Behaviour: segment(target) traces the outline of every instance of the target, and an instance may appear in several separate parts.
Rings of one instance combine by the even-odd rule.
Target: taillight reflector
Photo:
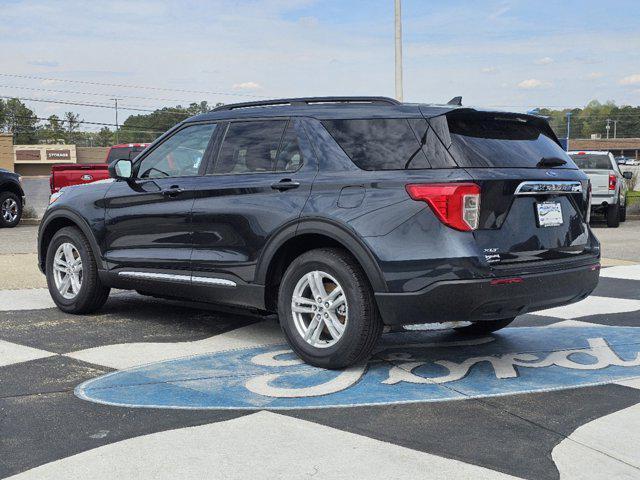
[[[609,190],[615,190],[616,188],[617,183],[617,179],[615,175],[613,174],[609,174]]]
[[[494,279],[490,281],[490,285],[495,286],[503,285],[518,284],[523,283],[523,278],[519,277],[515,277],[513,278],[506,278]]]
[[[406,190],[413,200],[426,202],[441,222],[452,228],[463,231],[470,231],[478,228],[480,211],[480,187],[474,183],[447,183],[443,184],[411,184],[406,186]]]

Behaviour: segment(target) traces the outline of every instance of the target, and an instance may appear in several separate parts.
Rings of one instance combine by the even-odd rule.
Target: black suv
[[[341,98],[292,99],[229,105],[181,122],[148,147],[134,162],[122,158],[109,167],[115,180],[68,188],[54,196],[39,231],[39,261],[55,303],[66,313],[91,313],[105,304],[110,288],[133,289],[148,295],[212,302],[277,313],[286,337],[297,354],[312,365],[338,369],[367,358],[386,325],[465,321],[460,332],[487,333],[506,326],[519,314],[579,301],[590,294],[598,282],[600,248],[587,223],[590,196],[588,179],[567,156],[544,118],[522,114],[484,111],[452,105],[410,105],[379,97]]]
[[[25,203],[25,199],[24,192],[21,185],[21,177],[17,174],[0,168],[0,228],[5,227],[9,228],[17,226],[20,221]]]

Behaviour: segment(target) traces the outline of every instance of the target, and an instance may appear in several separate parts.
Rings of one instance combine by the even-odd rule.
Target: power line
[[[0,98],[9,99],[14,99],[46,103],[50,103],[97,108],[102,108],[113,109],[113,105],[90,103],[75,102],[69,101],[45,99],[41,99],[25,97],[7,96],[0,95]],[[138,108],[134,106],[119,106],[119,109],[131,111],[140,111],[142,112],[167,114],[182,115],[188,114],[187,112],[176,109],[152,109]]]
[[[185,93],[190,93],[214,95],[233,96],[260,98],[264,98],[263,96],[240,93],[220,92],[180,89],[161,87],[123,84],[109,83],[69,79],[51,78],[30,75],[6,73],[0,73],[0,76],[7,77],[59,82],[104,86],[122,88],[129,88],[146,90],[167,91],[171,91]]]
[[[145,131],[149,133],[164,133],[166,130],[130,130],[130,128],[137,129],[145,129],[145,126],[127,125],[119,126],[127,131]],[[101,126],[110,126],[115,127],[116,125],[112,123],[96,122],[87,121],[83,120],[79,120],[74,123]],[[39,117],[35,116],[15,115],[11,115],[11,118],[15,118],[30,119],[41,121],[49,121],[49,118]],[[61,123],[68,123],[69,120],[59,118],[57,121]]]
[[[33,87],[18,85],[12,85],[0,84],[0,88],[7,88],[46,92],[71,94],[107,97],[113,97],[113,93],[98,93],[79,91],[73,91],[52,89]],[[199,103],[191,100],[181,99],[176,99],[153,97],[149,97],[133,95],[117,95],[121,98],[127,98],[162,101]]]

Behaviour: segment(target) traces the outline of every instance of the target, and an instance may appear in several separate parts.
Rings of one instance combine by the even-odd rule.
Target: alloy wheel
[[[9,223],[15,222],[18,217],[18,203],[12,198],[6,198],[2,204],[0,213],[5,221]]]
[[[348,306],[346,296],[342,287],[334,277],[325,272],[315,270],[307,273],[299,281],[294,289],[291,304],[291,309],[296,329],[305,342],[316,348],[327,348],[336,344],[342,337],[347,327],[348,317]]]
[[[83,274],[83,268],[81,256],[77,248],[72,244],[67,242],[62,244],[58,247],[54,256],[53,265],[53,270],[55,285],[62,297],[69,300],[74,299],[78,294],[82,286]]]

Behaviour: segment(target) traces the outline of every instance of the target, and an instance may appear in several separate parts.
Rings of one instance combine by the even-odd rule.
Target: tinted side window
[[[235,174],[273,171],[279,147],[287,122],[288,121],[266,121],[234,122],[229,125],[216,163],[213,170],[213,174]]]
[[[303,162],[301,150],[299,146],[297,134],[294,125],[290,122],[282,139],[276,160],[275,171],[281,171],[292,172],[297,170],[301,167]]]
[[[138,164],[138,178],[157,178],[187,176],[194,176],[198,174],[199,168],[216,126],[215,124],[203,124],[186,127],[174,134],[157,147]]]
[[[418,169],[431,168],[419,142],[407,119],[367,119],[365,120],[330,120],[321,122],[354,163],[360,168],[366,170],[387,170]]]

